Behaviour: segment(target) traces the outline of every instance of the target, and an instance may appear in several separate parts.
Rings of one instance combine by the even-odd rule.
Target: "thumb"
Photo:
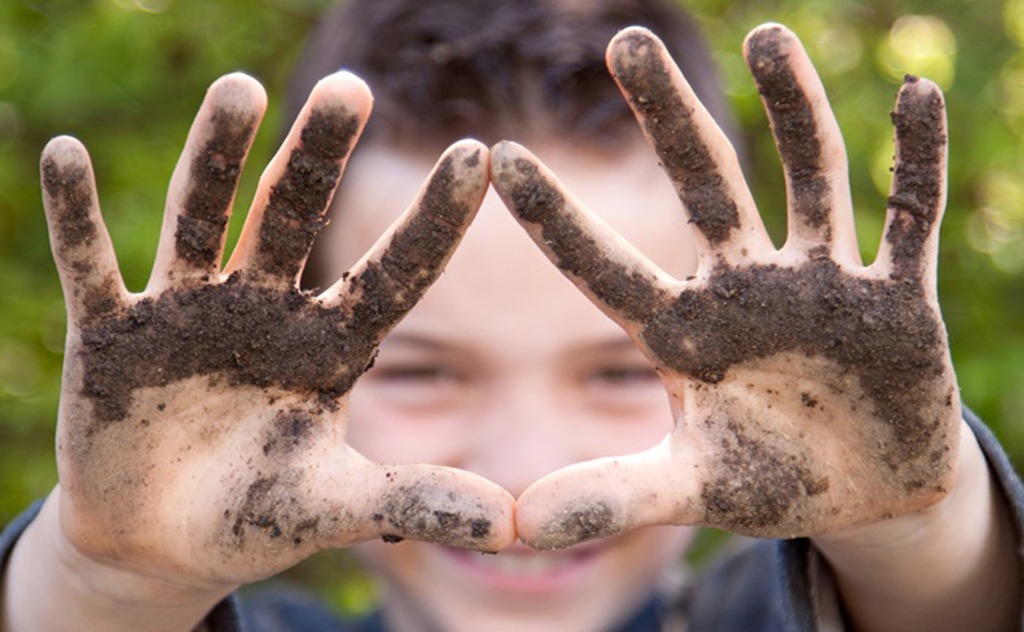
[[[381,538],[389,542],[398,542],[404,539],[420,540],[458,547],[491,552],[502,549],[515,542],[514,498],[503,488],[475,474],[448,467],[419,464],[377,464],[366,461],[362,477],[365,491],[363,507],[356,513],[360,522],[358,529],[362,539]]]
[[[552,473],[533,484],[521,495],[516,504],[516,527],[520,539],[529,546],[540,550],[564,548],[586,540],[612,536],[640,526],[664,524],[691,524],[699,521],[703,511],[698,492],[698,477],[686,473],[696,472],[696,467],[686,465],[692,461],[689,451],[673,447],[668,436],[662,443],[646,451],[628,456],[603,458],[571,466]]]

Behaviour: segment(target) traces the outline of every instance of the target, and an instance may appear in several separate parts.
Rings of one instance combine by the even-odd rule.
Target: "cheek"
[[[643,451],[656,445],[673,430],[673,418],[668,399],[663,388],[659,384],[641,393],[634,393],[629,401],[629,406],[617,407],[609,404],[606,398],[599,402],[589,404],[584,412],[579,433],[574,433],[576,440],[586,444],[590,458],[622,455]]]
[[[366,457],[376,462],[393,463],[428,463],[452,466],[466,449],[469,439],[469,416],[465,410],[422,411],[414,412],[394,404],[387,390],[359,382],[352,391],[349,416],[348,443]]]

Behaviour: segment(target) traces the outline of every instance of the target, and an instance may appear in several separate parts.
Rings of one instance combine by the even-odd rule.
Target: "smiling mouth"
[[[446,547],[439,547],[445,557],[452,561],[476,580],[492,588],[512,592],[546,592],[570,586],[580,579],[607,547],[603,542],[596,541],[559,551],[536,551],[525,546],[517,544],[496,554],[481,554],[477,552]]]

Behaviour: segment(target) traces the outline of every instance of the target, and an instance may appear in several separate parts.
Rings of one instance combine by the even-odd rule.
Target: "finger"
[[[786,246],[818,257],[831,253],[838,261],[860,264],[855,237],[845,146],[822,84],[810,60],[797,37],[782,25],[766,24],[752,31],[744,44],[744,53],[756,82],[769,118],[784,170],[787,185],[789,234]]]
[[[371,464],[367,476],[366,499],[359,531],[364,539],[381,538],[387,542],[396,542],[406,539],[417,540],[483,551],[498,551],[515,542],[514,498],[499,486],[476,475],[452,468],[417,464],[389,465]]]
[[[556,178],[538,159],[522,146],[505,141],[492,148],[492,183],[501,198],[545,255],[585,294],[607,314],[621,324],[644,323],[666,308],[674,285],[673,280],[567,192]]]
[[[693,471],[670,458],[668,440],[650,450],[630,456],[599,459],[564,468],[543,478],[532,485],[521,495],[516,504],[516,528],[520,539],[531,547],[542,550],[564,548],[587,540],[613,536],[638,527],[663,524],[696,524],[701,518],[701,504],[697,500],[697,477],[683,478],[678,472]]]
[[[266,95],[257,81],[239,72],[221,78],[210,87],[190,131],[184,150],[172,176],[165,211],[161,241],[150,282],[150,289],[160,290],[172,283],[207,278],[219,271],[227,225],[242,169],[266,106]]]
[[[100,212],[93,171],[87,151],[78,140],[67,136],[61,136],[50,141],[43,150],[41,160],[41,176],[43,187],[43,200],[48,223],[51,247],[61,280],[70,322],[74,324],[86,323],[92,319],[115,311],[124,304],[127,294],[118,267],[113,247]]]
[[[330,301],[340,302],[352,316],[348,326],[357,330],[362,339],[379,341],[419,300],[428,287],[438,278],[479,208],[487,189],[489,178],[489,151],[477,141],[467,140],[455,144],[442,155],[421,190],[417,199],[343,279],[325,294]]]
[[[945,107],[942,91],[931,81],[908,76],[898,95],[892,116],[895,127],[895,168],[887,208],[887,222],[876,266],[892,275],[921,280],[934,297],[938,244],[938,229],[946,203],[947,183],[946,178],[948,149]]]
[[[691,223],[696,229],[700,254],[705,258],[711,248],[728,259],[737,257],[743,248],[774,249],[761,221],[732,146],[694,93],[660,41],[645,28],[631,27],[619,33],[609,44],[607,55],[608,66],[638,119],[645,135],[657,153],[665,170],[673,182]]]
[[[365,83],[350,73],[339,72],[322,80],[317,84],[278,153],[265,170],[237,246],[225,270],[226,275],[240,270],[248,281],[267,286],[284,287],[296,285],[314,239],[324,224],[324,216],[351,151],[369,115],[372,99]]]

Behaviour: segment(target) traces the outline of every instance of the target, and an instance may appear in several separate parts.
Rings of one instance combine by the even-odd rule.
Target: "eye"
[[[451,368],[438,364],[395,364],[388,366],[381,366],[372,372],[373,379],[398,383],[421,384],[428,384],[442,382],[457,382],[459,377],[456,371]]]
[[[596,386],[615,386],[646,385],[659,382],[659,378],[653,367],[643,364],[611,364],[598,367],[590,371],[587,377],[588,382]]]

